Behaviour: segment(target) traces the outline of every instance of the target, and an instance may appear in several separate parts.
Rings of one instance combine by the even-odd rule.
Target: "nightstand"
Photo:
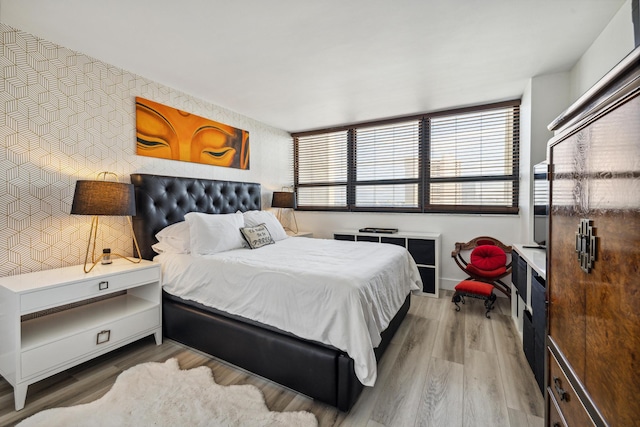
[[[20,411],[25,405],[27,389],[29,385],[146,336],[153,334],[158,345],[162,343],[161,304],[161,265],[147,261],[136,264],[117,258],[109,265],[98,264],[90,273],[85,274],[81,265],[0,278],[0,373],[14,388],[15,409]]]
[[[294,233],[294,232],[290,230],[286,230],[287,235],[291,237],[304,237],[311,238],[313,237],[313,233],[312,232],[304,231],[298,231],[298,233]]]

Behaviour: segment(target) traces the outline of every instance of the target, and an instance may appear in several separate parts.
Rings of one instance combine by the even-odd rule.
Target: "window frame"
[[[327,133],[347,131],[347,166],[346,205],[342,207],[328,206],[307,206],[299,204],[297,209],[303,211],[337,211],[360,212],[437,213],[481,214],[519,214],[519,195],[520,185],[519,181],[520,139],[520,99],[506,101],[434,112],[366,122],[310,131],[292,133],[294,149],[294,191],[298,192],[299,188],[310,187],[333,184],[329,182],[318,184],[299,183],[298,147],[300,138]],[[431,119],[441,117],[508,108],[513,108],[512,119],[512,132],[511,175],[472,176],[437,178],[431,178],[430,158],[431,154]],[[357,181],[356,170],[356,130],[380,126],[389,125],[418,120],[418,178]],[[511,206],[487,205],[439,205],[426,203],[429,199],[430,184],[441,182],[461,183],[468,182],[492,182],[491,181],[512,182]],[[418,184],[417,207],[379,206],[356,206],[356,190],[357,186],[407,184]]]

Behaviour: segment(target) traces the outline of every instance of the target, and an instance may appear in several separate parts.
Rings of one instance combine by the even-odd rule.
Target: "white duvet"
[[[206,256],[194,256],[187,254],[161,254],[154,259],[162,264],[164,289],[171,294],[269,325],[306,339],[322,342],[347,352],[355,363],[355,373],[362,384],[372,386],[377,378],[376,362],[373,350],[381,341],[380,333],[385,330],[411,290],[417,290],[421,284],[419,273],[414,261],[405,248],[395,245],[364,242],[351,242],[305,238],[288,238],[258,249],[238,249]]]

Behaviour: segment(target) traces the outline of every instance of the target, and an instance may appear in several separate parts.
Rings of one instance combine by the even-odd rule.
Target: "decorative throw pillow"
[[[489,271],[497,269],[506,265],[507,258],[504,250],[494,245],[482,245],[477,247],[471,252],[470,261],[473,266],[480,269]]]
[[[234,249],[238,249],[243,247],[243,239],[237,229],[244,227],[244,219],[242,213],[228,214],[208,214],[191,212],[185,215],[185,221],[189,225],[191,246],[191,253],[199,255],[215,254],[216,253]]]
[[[261,224],[265,224],[273,240],[276,241],[282,240],[289,237],[280,223],[272,213],[268,211],[262,211],[254,210],[250,211],[244,212],[244,220],[246,226],[251,227]]]
[[[255,249],[271,244],[275,243],[268,229],[264,223],[253,227],[246,227],[240,228],[241,233],[243,237],[251,249]]]

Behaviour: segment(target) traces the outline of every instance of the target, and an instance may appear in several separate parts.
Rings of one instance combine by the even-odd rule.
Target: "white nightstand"
[[[312,232],[304,231],[298,231],[298,233],[294,233],[294,232],[290,230],[286,230],[287,235],[291,237],[306,237],[311,238],[313,237],[313,233]]]
[[[84,273],[81,265],[0,278],[0,373],[14,388],[15,409],[19,410],[24,408],[28,386],[50,376],[146,336],[153,334],[158,345],[162,343],[161,302],[161,265],[146,261],[136,264],[117,258],[111,265],[98,265],[88,274]]]

